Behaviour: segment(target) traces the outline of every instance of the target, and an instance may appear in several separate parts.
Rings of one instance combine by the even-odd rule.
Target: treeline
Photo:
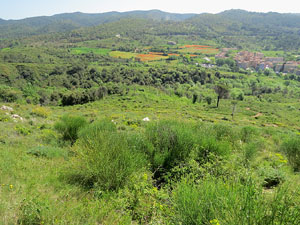
[[[14,73],[14,77],[1,75],[3,83],[0,89],[0,100],[10,102],[23,98],[29,103],[46,105],[50,104],[55,105],[59,104],[64,106],[69,105],[83,104],[101,99],[105,96],[115,94],[122,95],[126,95],[132,85],[149,86],[155,87],[164,90],[168,93],[174,94],[180,97],[187,97],[198,101],[205,100],[209,103],[214,96],[214,87],[219,84],[225,85],[229,89],[237,90],[245,95],[252,95],[260,98],[266,94],[280,93],[286,95],[293,92],[289,90],[294,81],[287,81],[279,83],[267,82],[261,78],[275,75],[273,74],[263,74],[254,76],[250,79],[248,74],[221,72],[214,70],[209,70],[199,67],[182,65],[171,67],[165,65],[155,66],[149,66],[136,63],[120,65],[122,64],[98,67],[90,67],[83,64],[64,66],[56,66],[44,71],[44,74],[37,68],[25,65],[16,65],[12,70]],[[8,81],[3,78],[9,78]]]

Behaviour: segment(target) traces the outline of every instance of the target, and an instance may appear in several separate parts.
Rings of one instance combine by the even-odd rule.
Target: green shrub
[[[199,146],[196,151],[196,156],[195,160],[199,161],[200,162],[205,162],[209,161],[211,156],[214,157],[224,157],[228,155],[231,151],[231,147],[229,143],[226,141],[217,141],[214,137],[210,137],[209,135],[207,136],[203,136],[201,137]]]
[[[27,154],[30,154],[39,157],[53,158],[62,157],[67,157],[67,152],[63,149],[54,147],[46,146],[38,146],[33,148],[32,148],[27,151]]]
[[[248,142],[252,140],[256,135],[257,137],[258,132],[256,128],[248,126],[247,127],[243,127],[241,130],[241,139],[242,141],[247,143]]]
[[[5,112],[0,110],[0,122],[8,122],[12,121],[11,117],[5,113]]]
[[[18,220],[18,224],[23,225],[37,225],[44,224],[43,217],[43,211],[46,211],[48,208],[45,203],[42,202],[37,200],[38,199],[33,199],[27,200],[29,199],[24,199],[21,204],[19,210]]]
[[[114,123],[103,121],[90,125],[80,132],[80,138],[76,146],[77,152],[79,159],[81,173],[84,178],[84,180],[89,181],[89,185],[105,190],[116,190],[124,186],[128,178],[131,174],[140,170],[146,165],[146,162],[143,155],[134,148],[128,140],[128,135],[125,133],[117,133]]]
[[[282,143],[281,148],[281,149],[286,155],[290,164],[291,164],[295,171],[300,171],[300,138],[298,137],[293,137]]]
[[[285,181],[285,177],[284,173],[280,170],[279,169],[268,166],[264,166],[259,170],[259,174],[263,179],[263,187],[268,188],[268,189],[273,188],[277,186]]]
[[[207,96],[205,99],[208,105],[211,105],[212,101],[212,97],[211,96]]]
[[[21,98],[22,96],[22,92],[16,89],[14,89],[8,86],[4,85],[0,85],[0,100],[6,102],[14,102]]]
[[[245,164],[248,165],[251,160],[254,159],[255,156],[258,150],[258,145],[259,147],[258,143],[251,142],[251,143],[246,144],[243,148],[243,155]]]
[[[217,124],[213,126],[213,133],[215,137],[218,141],[223,141],[223,140],[231,142],[233,144],[238,140],[238,136],[235,130],[230,126],[222,124]]]
[[[72,116],[66,115],[62,117],[60,121],[55,124],[54,128],[62,135],[62,139],[65,141],[70,141],[73,145],[75,142],[78,138],[78,133],[80,129],[87,125],[87,122],[85,118],[80,116]]]
[[[32,110],[32,114],[33,114],[40,117],[47,118],[50,114],[50,113],[49,109],[47,109],[43,107],[37,107]]]
[[[27,135],[31,134],[32,131],[28,128],[24,126],[20,125],[16,125],[15,129],[18,134],[23,134],[21,135],[27,136]]]
[[[173,224],[187,224],[191,225],[202,224],[226,224],[230,225],[251,224],[262,224],[266,225],[277,224],[299,224],[300,220],[300,214],[298,202],[291,193],[287,189],[281,188],[274,192],[272,198],[267,198],[261,187],[257,187],[249,177],[243,186],[239,181],[224,181],[221,179],[211,179],[203,180],[197,185],[192,181],[182,180],[177,186],[173,192],[172,196],[173,204],[175,211],[175,215],[173,219]]]
[[[107,133],[115,133],[117,130],[116,125],[112,122],[108,120],[102,120],[100,121],[96,121],[91,124],[83,129],[79,132],[79,137],[82,139],[95,139],[104,132]]]
[[[57,138],[58,134],[52,129],[45,129],[41,130],[39,138],[43,141],[43,143],[51,145],[55,145],[57,144],[58,136]]]
[[[181,123],[173,121],[161,121],[157,123],[151,123],[146,129],[146,136],[149,141],[153,146],[153,148],[149,148],[150,152],[146,152],[149,158],[152,165],[152,168],[154,171],[159,169],[168,170],[175,166],[179,163],[185,160],[189,155],[192,150],[196,145],[197,139],[196,141],[195,135],[192,128],[189,124],[185,123]]]

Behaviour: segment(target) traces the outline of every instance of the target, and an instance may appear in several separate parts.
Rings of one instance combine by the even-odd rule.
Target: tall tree
[[[229,91],[228,87],[222,84],[219,84],[215,86],[214,89],[217,95],[218,95],[217,100],[217,109],[219,106],[220,99],[223,99],[228,98],[229,94]]]

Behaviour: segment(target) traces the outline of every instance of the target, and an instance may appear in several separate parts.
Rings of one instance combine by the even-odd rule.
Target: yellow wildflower
[[[216,219],[212,220],[210,220],[210,223],[213,225],[220,225],[219,221]]]
[[[148,180],[148,176],[145,172],[143,175],[143,178],[146,182]]]

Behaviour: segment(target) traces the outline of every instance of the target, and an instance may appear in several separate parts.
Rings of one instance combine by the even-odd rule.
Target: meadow
[[[275,116],[281,122],[269,124],[274,113],[265,114],[266,103],[259,104],[248,97],[238,105],[238,111],[232,121],[231,114],[232,105],[230,100],[223,99],[218,109],[204,102],[193,104],[190,99],[167,93],[154,88],[135,86],[126,96],[112,95],[93,103],[65,107],[53,106],[43,107],[27,104],[4,103],[13,108],[13,112],[1,111],[1,122],[2,132],[0,137],[1,161],[1,188],[0,215],[2,224],[205,224],[299,224],[300,217],[299,212],[299,163],[298,126],[286,114],[286,107],[281,105],[274,106]],[[25,121],[11,119],[11,114],[19,114]],[[151,122],[142,121],[147,116]],[[255,117],[258,112],[262,112],[262,116]]]
[[[111,51],[110,49],[96,48],[79,47],[77,48],[72,48],[71,51],[72,54],[86,54],[90,53],[102,55],[106,55],[110,53]]]

